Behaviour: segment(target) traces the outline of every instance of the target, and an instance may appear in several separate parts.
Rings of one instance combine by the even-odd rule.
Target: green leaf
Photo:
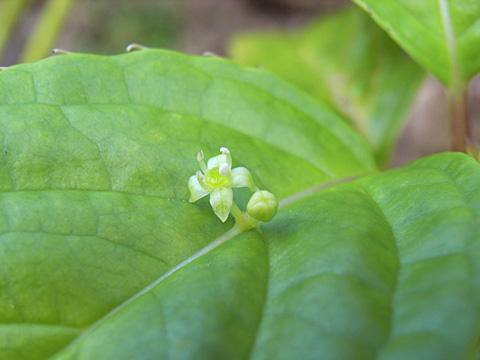
[[[0,203],[0,319],[0,359],[242,359],[301,358],[326,359],[399,358],[444,359],[462,358],[474,347],[478,336],[480,284],[480,167],[470,156],[450,153],[426,158],[404,168],[319,191],[306,189],[334,178],[372,171],[372,157],[352,130],[330,112],[274,76],[259,70],[246,69],[221,59],[208,59],[152,50],[115,57],[68,55],[0,72],[0,130],[3,137]],[[256,184],[273,192],[282,200],[278,215],[260,231],[238,232],[231,220],[224,223],[217,219],[207,201],[188,204],[187,180],[196,170],[196,153],[201,145],[207,157],[217,154],[221,144],[230,148],[235,166],[244,164],[252,171]],[[309,148],[324,137],[321,147]]]
[[[262,359],[282,357],[348,359],[464,359],[476,346],[479,334],[480,259],[480,167],[473,159],[461,154],[442,154],[418,161],[404,168],[325,190],[283,208],[274,223],[266,225],[265,235],[269,256],[270,269],[266,300],[253,354]],[[285,328],[296,329],[286,333]]]
[[[406,112],[424,75],[423,71],[403,54],[393,41],[362,11],[353,7],[319,20],[299,33],[261,33],[243,34],[233,39],[230,48],[230,55],[238,62],[249,65],[261,65],[288,80],[314,96],[329,103],[338,112],[350,120],[361,134],[367,139],[376,156],[377,163],[384,166],[389,162],[392,150],[406,117]]]
[[[480,71],[480,3],[476,0],[447,0],[427,1],[405,0],[401,1],[395,0],[378,1],[372,0],[353,0],[359,5],[369,12],[372,16],[414,59],[431,72],[448,87],[456,87],[465,88],[469,80]]]
[[[449,359],[464,358],[476,345],[478,336],[480,283],[479,272],[480,169],[477,163],[464,155],[445,154],[426,159],[402,169],[325,190],[294,202],[281,210],[277,218],[260,232],[253,231],[239,235],[161,278],[145,291],[132,298],[82,333],[81,337],[59,353],[55,359],[138,358],[210,359],[215,358],[242,359],[302,358],[321,359]]]
[[[0,359],[45,359],[59,351],[107,313],[224,233],[232,226],[232,219],[223,224],[216,218],[206,198],[202,204],[188,204],[187,179],[197,171],[196,153],[203,149],[207,157],[217,155],[220,146],[227,146],[234,155],[234,166],[248,164],[257,185],[283,198],[311,186],[337,178],[374,171],[373,157],[364,143],[353,130],[326,107],[318,104],[280,79],[261,70],[247,69],[222,59],[194,57],[159,50],[146,50],[115,57],[101,57],[75,54],[54,57],[41,62],[13,67],[0,72],[0,136],[2,145],[0,163],[0,256],[2,267],[0,275]],[[147,326],[138,318],[135,324],[136,338],[129,345],[147,350],[147,346],[162,346],[158,341],[149,343]],[[250,311],[251,324],[255,325],[257,313]],[[98,348],[117,347],[121,345],[111,342]],[[231,276],[238,277],[238,268],[232,265]],[[142,319],[156,322],[146,312]],[[179,307],[183,298],[171,298]],[[251,336],[246,333],[242,336],[250,342]],[[260,292],[251,297],[263,298]],[[207,289],[201,281],[198,286]]]
[[[227,146],[236,156],[236,165],[247,164],[249,169],[254,169],[259,186],[270,182],[286,169],[293,175],[280,186],[274,185],[270,190],[283,197],[309,186],[336,178],[373,171],[374,166],[371,154],[357,134],[325,106],[316,103],[281,80],[260,70],[246,69],[224,60],[185,56],[157,50],[148,50],[117,57],[98,57],[87,55],[68,55],[64,57],[54,57],[38,63],[10,68],[0,73],[0,95],[3,149],[6,153],[3,159],[4,170],[0,176],[0,190],[47,189],[110,190],[181,199],[189,198],[185,179],[198,171],[194,155],[202,148],[207,157],[218,154],[219,146]],[[292,176],[301,172],[302,176]]]

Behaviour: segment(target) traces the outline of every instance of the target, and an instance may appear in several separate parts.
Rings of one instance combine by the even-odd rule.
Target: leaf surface
[[[313,185],[341,177],[370,172],[375,168],[373,158],[366,145],[353,130],[325,106],[317,103],[274,76],[259,70],[246,69],[222,59],[202,58],[155,50],[146,50],[115,57],[77,55],[54,57],[41,62],[13,67],[0,72],[0,135],[2,147],[0,162],[0,255],[2,266],[0,277],[0,359],[45,359],[56,353],[110,311],[227,231],[232,225],[232,220],[223,225],[213,214],[207,199],[199,204],[188,204],[187,179],[199,169],[194,157],[202,149],[208,157],[218,154],[219,146],[227,146],[234,155],[235,166],[247,164],[259,186],[283,198]]]
[[[0,72],[0,126],[4,148],[0,202],[0,262],[0,359],[202,359],[333,358],[461,358],[474,347],[478,335],[480,283],[479,271],[480,170],[477,162],[462,154],[444,154],[424,159],[406,167],[312,193],[304,189],[333,179],[372,171],[372,157],[359,137],[335,115],[277,78],[262,71],[243,68],[222,59],[205,59],[161,51],[150,50],[116,57],[69,55]],[[247,165],[260,187],[276,192],[283,205],[275,219],[261,230],[236,234],[231,220],[221,224],[206,201],[188,204],[187,180],[196,170],[195,152],[202,146],[207,156],[216,154],[221,144],[232,149],[234,165]],[[323,148],[310,148],[324,135]]]
[[[442,154],[420,160],[401,169],[330,188],[300,200],[281,210],[276,222],[268,225],[265,232],[269,251],[270,270],[265,307],[254,351],[257,358],[295,357],[338,359],[458,359],[465,358],[475,348],[478,337],[480,283],[478,279],[480,242],[479,220],[480,212],[480,168],[475,161],[463,155]],[[286,333],[283,328],[293,328],[297,330]]]
[[[169,276],[160,278],[152,287],[86,329],[73,342],[58,353],[55,359],[138,358],[194,358],[270,359],[274,358],[339,359],[404,359],[408,358],[439,359],[465,358],[476,346],[479,330],[480,256],[480,168],[476,162],[464,155],[444,154],[425,159],[404,168],[327,189],[297,200],[282,208],[276,218],[259,232],[251,231],[236,236],[178,269]]]
[[[245,65],[260,65],[295,84],[310,94],[330,104],[334,109],[352,122],[360,133],[367,139],[376,156],[377,163],[384,166],[388,163],[392,149],[401,130],[409,107],[424,74],[420,67],[407,58],[391,39],[362,11],[355,7],[351,7],[325,18],[320,19],[299,33],[247,33],[234,38],[230,47],[230,53],[233,59]]]
[[[466,87],[470,79],[480,72],[480,3],[476,0],[435,0],[427,1],[405,0],[388,0],[384,1],[366,0],[353,0],[371,14],[374,19],[420,64],[430,71],[441,81],[449,87]]]

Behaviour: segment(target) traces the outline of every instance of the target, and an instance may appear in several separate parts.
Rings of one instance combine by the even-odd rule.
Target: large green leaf
[[[275,223],[269,224],[264,232],[268,251],[270,268],[266,300],[254,351],[258,358],[280,358],[365,359],[463,359],[476,348],[479,332],[480,260],[480,166],[472,159],[460,154],[444,154],[420,160],[404,168],[325,190],[294,203],[281,211]],[[287,333],[284,328],[296,329]]]
[[[4,140],[0,200],[0,264],[0,359],[134,359],[353,358],[461,358],[472,349],[478,336],[480,283],[479,276],[480,167],[474,160],[462,154],[444,154],[425,159],[404,168],[319,191],[303,190],[334,178],[372,171],[371,156],[352,130],[338,118],[282,81],[262,71],[243,68],[221,59],[208,59],[150,50],[116,57],[70,55],[8,69],[0,74],[0,130]],[[207,203],[189,204],[186,186],[188,176],[196,171],[195,153],[201,146],[209,157],[222,145],[231,147],[235,165],[248,165],[260,187],[274,191],[283,202],[276,219],[259,230],[237,234],[231,220],[221,224]]]
[[[0,135],[3,148],[0,166],[0,227],[1,231],[0,256],[2,267],[0,279],[0,359],[43,359],[56,352],[79,335],[83,330],[148,284],[209,243],[233,225],[231,221],[223,224],[216,218],[207,202],[199,205],[188,204],[187,179],[197,171],[196,152],[203,149],[207,156],[216,155],[220,146],[228,146],[234,155],[235,165],[247,165],[253,172],[257,185],[283,198],[313,185],[341,177],[374,171],[373,158],[366,145],[351,128],[329,110],[274,76],[259,70],[243,68],[226,60],[188,56],[162,51],[146,50],[116,57],[70,55],[10,68],[0,72]],[[147,338],[140,336],[132,344],[138,346]],[[232,267],[232,275],[239,276],[237,268]],[[256,313],[249,313],[256,325]]]
[[[259,64],[292,82],[307,92],[327,102],[340,113],[352,121],[359,132],[365,136],[376,155],[377,161],[382,166],[387,165],[393,147],[406,117],[406,112],[424,75],[420,67],[407,58],[391,39],[360,9],[353,7],[319,20],[299,33],[247,33],[234,38],[230,47],[230,55],[238,62],[249,65]]]
[[[432,73],[447,86],[460,86],[465,87],[470,79],[480,71],[480,2],[476,0],[429,0],[425,1],[409,0],[353,0],[368,11],[372,16],[411,56]]]

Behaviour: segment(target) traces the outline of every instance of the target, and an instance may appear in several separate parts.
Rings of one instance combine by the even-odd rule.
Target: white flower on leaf
[[[210,203],[217,217],[223,222],[225,222],[232,208],[233,200],[233,193],[232,188],[248,187],[253,191],[257,190],[249,170],[244,167],[239,167],[232,169],[232,158],[230,152],[226,147],[220,148],[221,155],[216,156],[208,160],[207,164],[205,164],[203,152],[197,153],[197,160],[201,170],[189,178],[188,183],[188,187],[191,195],[189,201],[194,202],[210,194]]]

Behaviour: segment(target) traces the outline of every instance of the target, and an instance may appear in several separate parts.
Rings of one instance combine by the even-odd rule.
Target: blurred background
[[[12,23],[10,38],[6,42],[2,62],[3,66],[13,65],[21,59],[22,51],[35,28],[45,15],[49,3],[63,3],[53,16],[60,18],[53,46],[67,49],[73,51],[106,54],[116,54],[124,51],[127,44],[137,42],[152,47],[167,48],[194,54],[201,54],[205,51],[211,51],[221,55],[225,54],[231,36],[243,30],[260,29],[279,29],[300,27],[320,14],[349,4],[349,1],[334,0],[134,0],[0,0],[0,20],[7,6],[18,9],[12,13],[17,19],[2,19]]]
[[[148,47],[165,48],[198,55],[208,52],[228,57],[232,39],[242,33],[252,31],[269,33],[277,31],[297,31],[318,18],[352,5],[349,0],[110,0],[0,0],[0,65],[4,66],[33,61],[49,56],[52,48],[59,48],[73,52],[84,52],[100,54],[117,54],[125,52],[126,44],[139,43]],[[426,76],[409,108],[404,129],[393,154],[392,166],[399,166],[425,155],[448,150],[449,140],[446,105],[442,86],[431,76]],[[480,80],[478,76],[471,84],[469,101],[472,120],[480,117]]]

